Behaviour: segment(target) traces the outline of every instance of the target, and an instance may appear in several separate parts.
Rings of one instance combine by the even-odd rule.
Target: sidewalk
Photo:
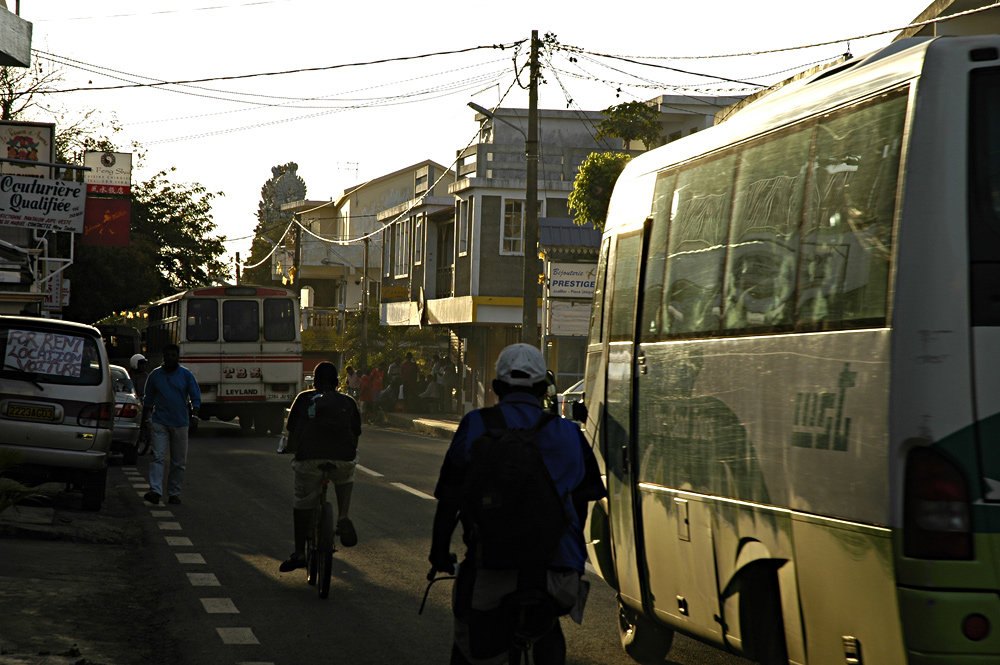
[[[384,413],[387,426],[396,429],[412,430],[418,433],[450,440],[457,429],[461,419],[460,415],[438,414],[415,414],[394,412],[396,413]]]

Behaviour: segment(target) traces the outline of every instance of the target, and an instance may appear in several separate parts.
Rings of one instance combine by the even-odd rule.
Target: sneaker
[[[144,494],[144,500],[152,504],[159,504],[160,499],[161,495],[153,491],[149,491]]]
[[[352,522],[349,518],[345,518],[337,522],[337,534],[339,535],[341,543],[344,547],[352,547],[356,545],[358,541],[358,537]]]
[[[281,563],[279,567],[279,572],[288,572],[306,567],[306,562],[305,558],[300,558],[296,553],[292,553],[289,559]]]
[[[167,503],[170,504],[178,504],[178,505],[182,503],[180,497],[178,496],[170,496],[168,499]]]

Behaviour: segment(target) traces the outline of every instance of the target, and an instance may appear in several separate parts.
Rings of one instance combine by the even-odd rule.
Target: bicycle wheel
[[[315,585],[317,578],[317,550],[314,537],[306,540],[306,580],[308,585]]]
[[[334,535],[333,506],[328,502],[322,505],[319,526],[319,539],[316,552],[317,566],[317,578],[318,582],[317,589],[319,597],[323,599],[328,597],[330,586],[332,570],[332,558],[334,547],[333,539]]]

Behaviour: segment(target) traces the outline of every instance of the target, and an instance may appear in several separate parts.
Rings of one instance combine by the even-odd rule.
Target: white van
[[[30,483],[64,482],[83,493],[82,507],[87,510],[99,510],[103,503],[114,416],[114,396],[106,351],[99,330],[91,326],[57,320],[0,315],[0,447],[21,453],[21,462],[11,472]]]

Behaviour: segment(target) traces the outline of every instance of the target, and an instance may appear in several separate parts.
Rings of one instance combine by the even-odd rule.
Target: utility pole
[[[365,236],[364,241],[363,267],[362,284],[362,300],[360,309],[361,317],[361,366],[367,370],[368,368],[367,345],[367,312],[368,290],[368,282],[367,278],[369,259],[369,246],[370,238]]]
[[[236,283],[236,285],[240,285],[241,277],[241,270],[240,253],[236,251],[235,256]]]
[[[537,208],[538,128],[537,89],[539,73],[538,52],[538,30],[532,30],[530,57],[528,131],[526,143],[526,212],[524,230],[523,303],[521,342],[538,347],[537,315],[538,265],[538,221]]]

